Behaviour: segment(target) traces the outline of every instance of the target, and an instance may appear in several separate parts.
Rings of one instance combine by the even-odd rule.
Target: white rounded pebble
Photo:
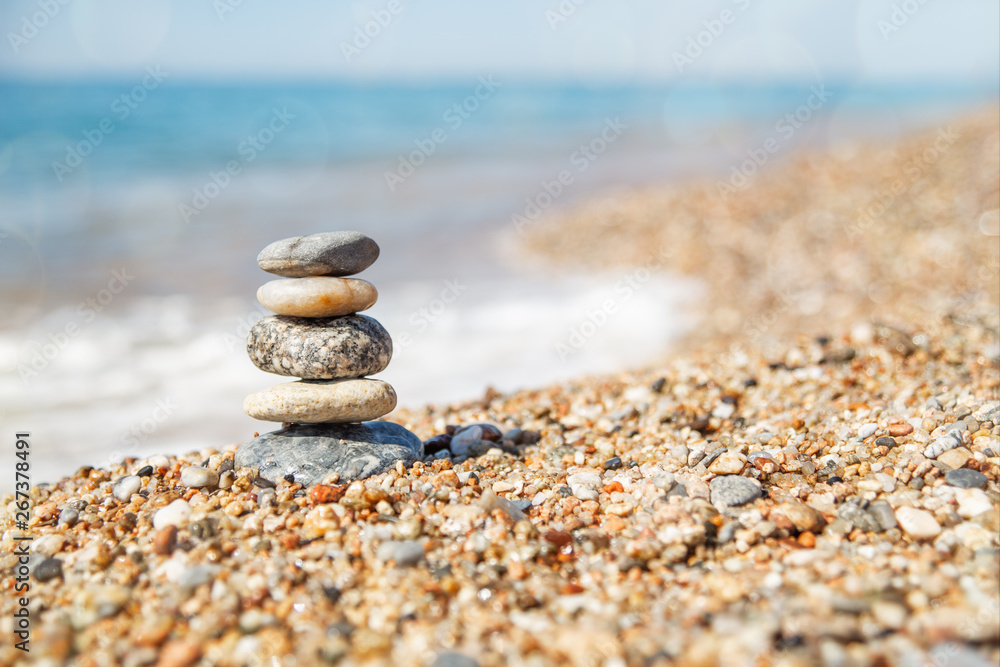
[[[576,485],[581,485],[593,487],[601,486],[602,480],[599,474],[591,472],[582,472],[569,475],[567,478],[567,484],[572,487]]]
[[[941,533],[941,528],[934,516],[929,512],[911,507],[901,507],[896,510],[895,515],[900,526],[909,537],[920,540],[933,538]]]
[[[155,469],[163,467],[169,467],[170,463],[168,458],[163,455],[155,455],[148,458],[145,462],[146,465],[150,465]]]
[[[154,528],[160,529],[170,525],[179,526],[186,523],[192,512],[190,505],[184,499],[178,499],[157,511],[154,517],[153,522]]]
[[[878,429],[878,425],[875,423],[867,423],[860,426],[858,430],[858,435],[862,440],[867,438],[875,434]]]
[[[219,477],[218,473],[212,470],[198,466],[190,466],[185,468],[181,471],[180,480],[182,485],[193,488],[199,488],[212,486],[216,486],[219,481]]]
[[[582,484],[573,484],[570,488],[575,497],[582,501],[597,500],[599,496],[598,490],[590,486]]]
[[[128,502],[133,494],[140,490],[142,482],[138,476],[129,475],[121,478],[113,485],[112,492],[113,496],[118,500],[122,502]]]
[[[993,509],[993,504],[985,492],[980,489],[971,489],[955,488],[955,497],[958,503],[958,507],[957,511],[960,516],[967,518],[972,518],[989,511]]]
[[[731,452],[727,451],[714,460],[709,466],[708,470],[713,473],[719,475],[732,475],[739,474],[743,469],[747,463],[747,459],[744,455],[737,452]]]

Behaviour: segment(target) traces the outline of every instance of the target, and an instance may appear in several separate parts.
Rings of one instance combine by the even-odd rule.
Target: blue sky
[[[445,79],[492,73],[513,78],[576,80],[665,80],[680,77],[719,79],[830,78],[983,82],[995,86],[1000,74],[1000,3],[992,0],[729,0],[681,3],[664,0],[367,0],[363,2],[299,0],[4,0],[0,13],[4,42],[0,47],[0,76],[24,78],[125,78],[156,64],[178,78],[239,79],[336,78],[379,79]],[[355,32],[380,14],[384,23],[368,44],[354,42]],[[685,48],[700,37],[705,47],[686,63]],[[345,55],[344,43],[358,50]]]

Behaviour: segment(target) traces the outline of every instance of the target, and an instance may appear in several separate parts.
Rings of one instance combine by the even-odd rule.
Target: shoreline
[[[463,424],[492,423],[508,436],[484,453],[435,459],[358,482],[305,490],[283,481],[272,490],[244,470],[230,490],[183,488],[179,471],[186,465],[224,466],[232,448],[130,460],[33,488],[33,524],[32,577],[33,644],[56,664],[236,665],[293,655],[302,663],[425,665],[452,651],[486,666],[509,664],[637,665],[782,663],[921,664],[943,655],[973,666],[1000,660],[1000,287],[998,283],[1000,126],[984,114],[956,124],[958,137],[911,179],[906,171],[933,140],[933,131],[852,154],[800,155],[722,202],[713,182],[638,189],[609,207],[576,206],[537,223],[524,238],[529,251],[546,263],[616,271],[643,265],[651,248],[670,247],[663,269],[697,276],[707,284],[697,325],[672,353],[637,368],[458,403],[395,411],[390,417],[426,440]],[[13,516],[8,503],[0,511],[0,572],[13,572]],[[141,493],[115,500],[114,481],[148,466]],[[894,201],[868,225],[855,214],[889,191]],[[157,515],[178,501],[188,508],[172,530]],[[13,596],[0,600],[0,628],[9,631]],[[12,664],[19,655],[5,645],[0,664]]]

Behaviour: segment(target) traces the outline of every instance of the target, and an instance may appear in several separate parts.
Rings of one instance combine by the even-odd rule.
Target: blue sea
[[[623,273],[570,272],[526,258],[518,243],[518,225],[545,224],[545,216],[586,200],[613,200],[644,184],[730,177],[733,168],[770,137],[781,142],[767,169],[801,151],[873,141],[888,143],[911,131],[996,102],[997,88],[952,85],[764,84],[577,85],[507,81],[491,77],[439,84],[297,82],[254,84],[184,82],[152,67],[128,81],[89,83],[0,82],[0,289],[5,307],[0,332],[0,419],[5,432],[30,430],[42,455],[36,462],[36,482],[127,456],[224,446],[268,427],[241,415],[242,397],[276,380],[254,369],[241,347],[247,328],[264,313],[253,296],[267,276],[254,263],[258,250],[275,239],[327,230],[356,229],[374,237],[383,250],[379,261],[363,274],[381,293],[371,312],[397,340],[393,361],[382,377],[395,385],[403,406],[476,397],[488,386],[508,390],[654,362],[692,325],[690,304],[700,294],[697,280],[657,274],[571,355],[560,353]]]

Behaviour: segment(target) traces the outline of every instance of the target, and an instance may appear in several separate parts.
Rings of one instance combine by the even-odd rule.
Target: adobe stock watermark
[[[371,12],[371,18],[362,25],[355,26],[351,42],[341,41],[339,46],[346,62],[350,63],[353,58],[359,55],[371,45],[372,41],[380,36],[385,29],[389,27],[398,15],[404,11],[405,6],[401,0],[389,0],[384,8]]]
[[[81,333],[85,326],[93,322],[100,313],[104,311],[135,277],[123,269],[113,271],[107,285],[93,296],[86,299],[78,304],[73,318],[60,329],[49,333],[43,341],[28,340],[22,346],[28,348],[27,354],[20,355],[17,369],[22,382],[26,384],[45,370],[52,361],[58,357],[71,341]]]
[[[594,309],[588,309],[582,321],[572,327],[565,342],[561,340],[555,344],[555,351],[563,362],[580,351],[618,310],[621,304],[630,300],[652,278],[653,272],[662,267],[674,252],[671,248],[661,247],[657,253],[651,257],[641,266],[623,275],[613,286],[614,296],[606,299]]]
[[[242,6],[245,0],[213,0],[213,9],[215,10],[218,20],[221,22],[225,21],[226,16]]]
[[[23,15],[19,32],[8,31],[7,37],[15,54],[19,53],[21,49],[54,19],[71,0],[38,0],[37,5],[40,9],[29,16]]]
[[[200,187],[194,187],[190,204],[178,203],[178,210],[185,223],[190,223],[193,217],[198,215],[231,184],[233,178],[241,174],[246,166],[253,162],[275,139],[279,135],[288,127],[290,121],[298,116],[289,112],[286,105],[280,109],[272,107],[272,114],[267,124],[255,133],[249,135],[237,145],[236,151],[243,158],[228,161],[223,169],[210,171],[208,180]]]
[[[495,80],[492,74],[478,79],[479,84],[472,93],[459,102],[452,105],[442,114],[442,121],[447,124],[448,129],[438,127],[431,131],[427,137],[414,140],[416,148],[407,154],[398,156],[397,169],[385,171],[383,175],[390,192],[394,191],[435,153],[439,145],[447,141],[450,132],[458,130],[467,119],[480,108],[481,104],[489,99],[503,83]]]
[[[414,337],[423,333],[467,290],[467,285],[462,285],[457,278],[452,280],[445,280],[444,285],[437,297],[432,299],[426,304],[410,315],[409,324],[411,328],[401,333],[397,338],[398,348],[406,348],[413,343]]]
[[[926,4],[928,0],[904,0],[899,3],[893,3],[891,7],[892,11],[887,18],[879,19],[876,24],[885,42],[889,41],[890,37],[904,27],[910,20]]]
[[[577,10],[581,6],[587,2],[587,0],[561,0],[555,9],[550,9],[545,12],[545,17],[551,30],[555,31],[559,25],[567,21]]]
[[[234,329],[235,333],[229,333],[223,334],[223,341],[231,352],[238,350],[246,350],[247,340],[250,330],[257,321],[274,313],[261,308],[252,310],[244,316],[235,318],[235,325]]]
[[[779,152],[788,141],[824,106],[831,96],[830,92],[826,90],[825,84],[810,87],[811,93],[805,102],[791,112],[787,113],[775,123],[773,134],[763,141],[760,146],[746,149],[747,158],[737,165],[732,165],[730,175],[727,181],[716,181],[716,188],[720,197],[724,200],[730,195],[748,186],[753,177],[770,159],[773,155]]]
[[[701,21],[703,29],[688,37],[685,47],[681,51],[675,50],[672,55],[677,72],[682,74],[685,68],[692,65],[722,36],[729,26],[736,22],[738,14],[730,9],[722,9],[717,17]],[[740,11],[744,11],[750,7],[752,0],[732,0],[732,2]]]
[[[158,88],[169,75],[158,66],[146,66],[146,74],[138,85],[134,86],[131,90],[116,97],[110,104],[110,110],[113,116],[107,116],[97,123],[95,128],[82,130],[83,139],[75,144],[67,144],[64,161],[53,161],[51,166],[56,177],[60,183],[79,166],[83,164],[85,158],[91,154],[103,142],[105,138],[116,130],[114,117],[120,122],[126,120],[131,114],[147,97],[150,92]]]
[[[156,399],[153,409],[143,418],[134,424],[126,431],[121,434],[119,438],[121,449],[112,450],[108,456],[108,465],[113,465],[137,453],[141,443],[145,441],[159,429],[174,413],[180,407],[171,396]]]
[[[611,145],[617,141],[628,125],[620,121],[619,116],[613,119],[606,118],[604,127],[598,135],[585,144],[581,144],[569,157],[570,168],[562,169],[550,180],[543,179],[540,184],[542,188],[536,194],[525,198],[525,206],[521,211],[511,215],[511,222],[520,235],[526,228],[537,221],[543,212],[549,208],[576,179],[576,175],[585,172],[593,162],[606,152]]]
[[[852,241],[868,229],[891,208],[899,198],[906,194],[909,190],[940,157],[949,150],[960,137],[951,125],[946,128],[939,128],[933,143],[916,157],[904,163],[902,171],[904,175],[894,180],[887,188],[883,190],[868,204],[857,209],[854,224],[843,228],[845,232]]]

